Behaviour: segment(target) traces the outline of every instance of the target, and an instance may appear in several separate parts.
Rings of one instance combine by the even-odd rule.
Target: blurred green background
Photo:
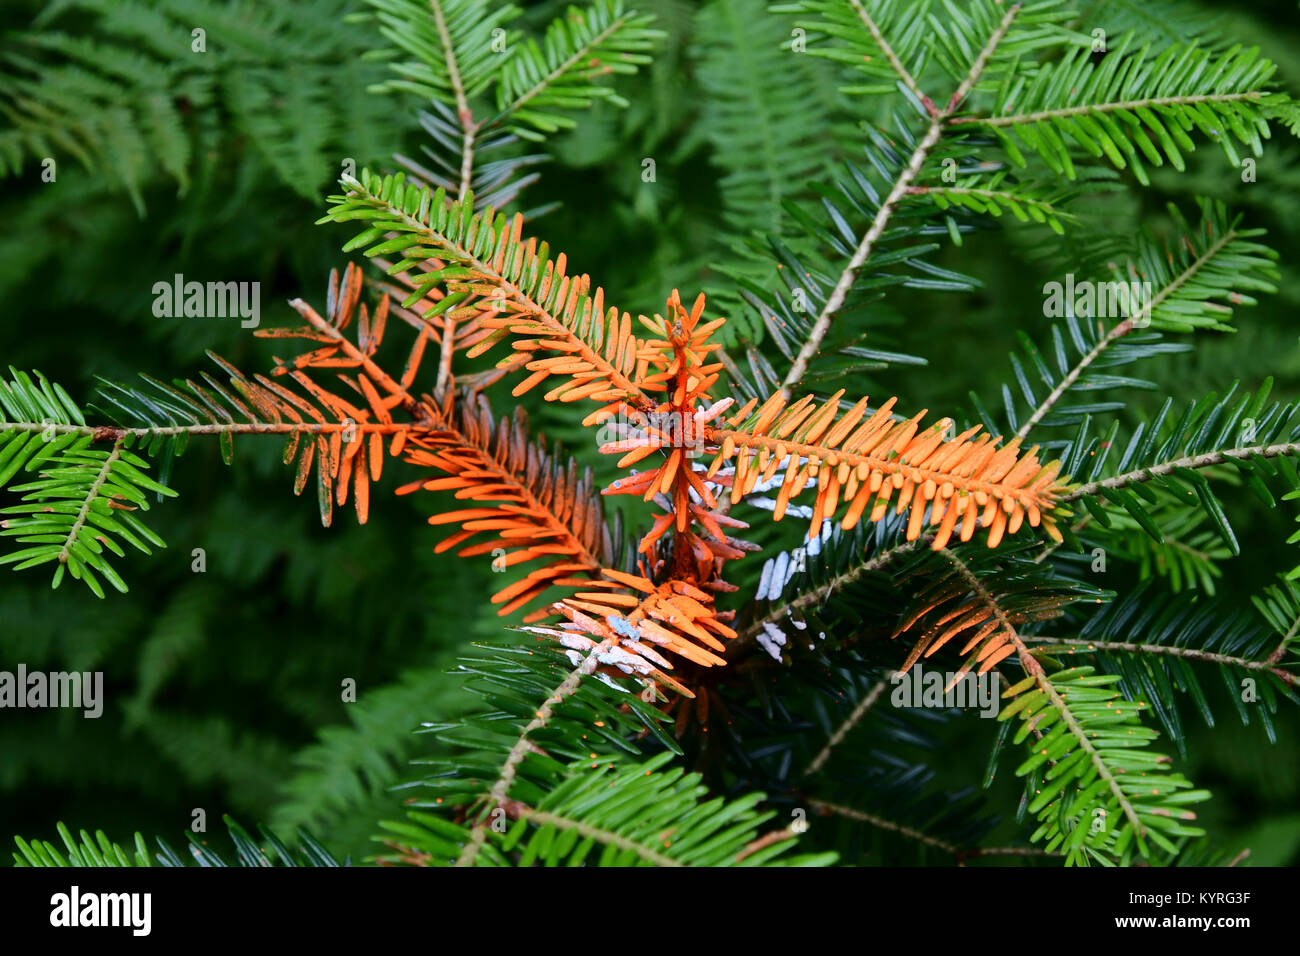
[[[429,496],[375,495],[367,527],[344,516],[323,530],[310,497],[295,500],[277,440],[242,438],[229,469],[213,447],[195,442],[170,477],[180,494],[149,513],[167,549],[118,562],[132,591],[99,601],[74,582],[51,593],[45,572],[0,572],[0,668],[103,670],[108,701],[99,721],[62,711],[0,713],[0,835],[53,836],[54,823],[178,837],[197,808],[286,828],[306,823],[336,852],[364,856],[376,819],[393,815],[397,800],[385,790],[422,746],[413,725],[454,715],[466,698],[444,671],[467,640],[501,633],[485,598],[492,588],[489,560],[434,556]],[[393,169],[392,154],[421,155],[415,102],[366,92],[386,71],[361,55],[383,44],[371,23],[343,21],[356,4],[335,0],[258,3],[1,3],[0,102],[9,104],[65,61],[54,34],[128,50],[145,62],[117,101],[90,77],[60,79],[105,116],[90,167],[77,160],[93,132],[71,126],[49,140],[58,179],[44,184],[34,155],[0,181],[0,365],[41,371],[87,402],[97,376],[124,381],[143,371],[163,379],[205,371],[210,348],[249,372],[267,369],[275,349],[231,319],[159,319],[152,314],[153,283],[172,278],[261,282],[263,325],[287,323],[295,295],[322,307],[328,270],[343,264],[344,230],[313,225],[344,161]],[[525,206],[559,205],[532,226],[628,311],[653,313],[676,285],[689,294],[714,281],[734,238],[764,221],[728,198],[732,122],[761,122],[764,85],[795,83],[769,64],[789,27],[749,0],[643,0],[667,35],[654,66],[619,83],[629,109],[601,105],[583,116],[579,130],[556,137]],[[1237,334],[1198,336],[1196,350],[1143,367],[1163,391],[1130,394],[1134,416],[1170,395],[1180,401],[1275,376],[1277,397],[1300,398],[1295,254],[1300,243],[1300,143],[1279,127],[1249,185],[1214,146],[1197,149],[1186,172],[1156,170],[1151,188],[1099,195],[1089,207],[1093,223],[1120,240],[1165,224],[1170,200],[1193,215],[1192,196],[1221,197],[1281,253],[1281,293],[1237,314]],[[935,260],[983,282],[974,296],[900,292],[888,301],[893,323],[873,345],[927,356],[929,368],[898,367],[857,383],[862,394],[898,394],[906,408],[968,409],[968,391],[996,402],[1018,329],[1042,338],[1042,283],[1065,270],[1040,260],[1040,234],[1012,228],[975,234]],[[1251,848],[1253,863],[1300,863],[1300,718],[1284,708],[1276,746],[1222,705],[1218,728],[1192,721],[1186,775],[1216,795],[1201,815],[1221,849]],[[1300,91],[1300,24],[1294,2],[1262,2],[1224,12],[1218,4],[1180,4],[1200,14],[1155,23],[1175,38],[1185,24],[1205,29],[1207,42],[1259,44],[1292,95]],[[1244,602],[1298,560],[1283,543],[1300,511],[1292,502],[1270,512],[1243,495],[1227,499],[1244,554],[1223,564],[1218,592]],[[837,99],[833,78],[811,63],[800,87],[812,114],[833,121],[815,131],[827,167],[854,150],[853,125],[864,107]],[[937,765],[942,783],[965,784],[982,772],[993,729],[961,727]],[[548,408],[537,410],[539,427],[593,461],[592,440]],[[1087,24],[1141,15],[1146,4],[1084,3]],[[523,25],[537,30],[563,9],[560,2],[526,3]],[[197,66],[187,52],[190,24],[207,29],[208,60]],[[1019,792],[1000,778],[992,801],[1010,818]],[[159,96],[172,105],[179,127],[154,117]],[[393,463],[385,488],[410,480],[410,470]],[[773,199],[809,195],[795,177]],[[207,572],[191,572],[192,549],[205,549]],[[344,679],[357,681],[358,702],[341,702]],[[0,111],[0,147],[18,141]],[[808,132],[776,126],[765,135],[800,138]],[[641,179],[644,158],[656,160],[656,182]]]

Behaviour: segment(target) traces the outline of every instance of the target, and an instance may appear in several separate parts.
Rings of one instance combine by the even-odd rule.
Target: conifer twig
[[[311,434],[333,434],[351,430],[358,434],[391,435],[400,432],[415,434],[428,431],[430,426],[423,422],[230,422],[169,426],[128,427],[0,421],[0,432],[11,430],[21,432],[59,434],[78,434],[90,436],[95,441],[174,436],[183,434],[196,436],[254,434],[260,435]]]
[[[1021,636],[1025,644],[1042,644],[1075,647],[1088,652],[1121,652],[1165,656],[1238,667],[1246,670],[1267,671],[1285,683],[1295,686],[1300,684],[1300,676],[1277,666],[1272,659],[1257,660],[1180,646],[1131,642],[1090,640],[1079,638],[1057,638],[1046,636]]]
[[[735,857],[735,862],[739,863],[768,846],[788,840],[797,839],[798,833],[792,824],[783,828],[771,831],[752,841]]]
[[[1111,344],[1131,331],[1134,326],[1131,319],[1125,319],[1112,328],[1096,345],[1075,364],[1017,431],[1016,437],[1023,439],[1056,404],[1065,393],[1072,387],[1079,377]]]
[[[1017,437],[1024,438],[1074,384],[1082,373],[1110,346],[1137,327],[1131,317],[1123,320],[1113,328],[1085,355],[1073,367],[1017,431]],[[1228,230],[1222,237],[1208,247],[1206,251],[1157,293],[1144,309],[1149,319],[1151,313],[1177,290],[1189,281],[1223,248],[1239,236],[1236,230]]]
[[[978,124],[995,127],[1032,124],[1046,120],[1090,113],[1103,113],[1117,111],[1138,111],[1146,109],[1158,109],[1162,107],[1257,100],[1266,94],[1260,91],[1249,91],[1241,93],[1205,94],[1145,98],[1141,99],[1097,104],[1086,104],[1025,114],[996,117],[958,117],[948,120],[950,125],[969,124]]]
[[[861,269],[865,264],[888,225],[901,198],[907,194],[930,153],[940,140],[947,122],[977,82],[993,52],[1009,30],[1020,9],[1020,4],[1012,4],[944,110],[934,112],[926,132],[896,180],[816,319],[809,337],[800,349],[781,385],[781,393],[788,400],[802,379],[830,329],[836,314],[842,307]]]
[[[864,574],[883,567],[895,559],[933,541],[933,534],[925,534],[911,541],[905,542],[857,565],[817,587],[806,591],[763,617],[755,620],[730,643],[725,654],[728,658],[741,653],[754,642],[767,623],[775,623],[786,616],[788,612],[823,603],[835,590],[853,582]]]
[[[1025,642],[996,599],[963,561],[955,554],[945,549],[945,554],[951,561],[956,571],[979,600],[986,604],[1016,649],[1017,655],[1027,674],[1033,677],[1039,690],[1048,698],[1072,736],[1087,755],[1099,779],[1105,782],[1106,787],[1140,838],[1147,830],[1139,818],[1131,800],[1100,755],[1068,705],[1048,676],[1040,662],[1031,655]]]
[[[450,83],[457,107],[457,115],[462,128],[462,142],[459,187],[457,198],[464,198],[469,192],[471,187],[475,139],[478,127],[474,122],[465,91],[453,43],[440,0],[430,0],[430,5],[441,44]]]
[[[493,125],[507,114],[516,111],[566,72],[590,56],[590,51],[598,46],[621,29],[628,22],[629,16],[625,14],[611,20],[608,26],[590,39],[586,44],[574,51],[572,55],[558,65],[510,103],[487,125]]]
[[[890,66],[899,76],[904,85],[924,104],[932,106],[930,99],[922,92],[914,78],[900,59],[890,43],[885,38],[880,28],[868,12],[862,0],[849,0],[851,6],[882,52]]]
[[[1067,503],[1110,489],[1119,489],[1167,475],[1181,469],[1200,469],[1252,457],[1271,458],[1300,454],[1300,441],[1269,445],[1245,446],[1188,456],[1129,471],[1109,478],[1080,485],[1061,495],[1060,502]]]
[[[596,843],[635,853],[640,858],[657,866],[672,867],[683,866],[680,862],[638,842],[612,831],[590,825],[577,820],[529,807],[521,802],[507,799],[500,804],[510,819],[522,819],[539,826],[550,826],[557,830],[575,830],[579,835]]]
[[[931,835],[901,823],[854,808],[819,800],[811,800],[810,805],[822,813],[835,815],[859,822],[863,822],[943,851],[955,857],[960,866],[965,860],[985,856],[1025,856],[1052,857],[1060,854],[1032,847],[999,846],[995,847],[965,847]]]
[[[86,521],[91,509],[92,502],[98,497],[103,486],[110,476],[113,466],[121,456],[122,442],[118,439],[110,453],[105,459],[99,472],[87,491],[72,525],[67,533],[62,547],[58,554],[57,560],[61,564],[67,563],[72,546],[76,541],[77,536]]]
[[[547,724],[554,713],[555,707],[576,692],[582,680],[596,670],[600,655],[612,649],[617,643],[617,637],[611,637],[592,648],[579,665],[571,671],[537,710],[533,719],[525,725],[514,745],[508,753],[498,777],[489,792],[479,820],[472,829],[470,838],[457,861],[456,866],[472,866],[485,842],[492,809],[504,806],[509,791],[517,775],[519,766],[530,751],[529,735]]]
[[[479,126],[474,121],[460,74],[455,51],[440,0],[430,0],[430,5],[442,45],[449,78],[457,106],[457,115],[462,128],[461,160],[459,186],[456,198],[462,199],[470,194],[472,182],[475,140]],[[444,397],[451,378],[451,363],[455,348],[455,319],[449,314],[444,317],[440,356],[434,394],[440,398]]]
[[[804,771],[805,776],[815,774],[825,765],[833,750],[866,715],[872,708],[890,684],[890,678],[886,677],[875,684],[862,699],[847,718],[837,727],[821,750]]]

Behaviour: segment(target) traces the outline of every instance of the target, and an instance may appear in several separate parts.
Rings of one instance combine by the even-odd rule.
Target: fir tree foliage
[[[717,165],[729,250],[707,279],[719,295],[695,299],[666,285],[655,305],[612,302],[522,199],[554,144],[607,106],[634,107],[623,86],[652,65],[667,31],[627,0],[573,6],[537,31],[518,8],[471,0],[370,0],[348,27],[371,30],[374,102],[418,103],[424,159],[396,158],[403,171],[345,170],[318,225],[372,265],[333,272],[322,303],[294,299],[295,325],[258,330],[279,352],[266,376],[212,355],[220,372],[101,385],[90,415],[44,375],[14,370],[0,388],[0,487],[21,499],[3,510],[2,534],[21,546],[0,561],[127,590],[106,556],[163,545],[138,517],[168,491],[173,459],[194,439],[216,438],[224,458],[260,434],[282,439],[296,494],[312,486],[324,525],[346,504],[364,524],[389,466],[416,472],[397,492],[431,492],[432,524],[451,526],[437,553],[492,557],[504,635],[464,642],[450,675],[418,669],[304,754],[280,822],[331,825],[380,804],[369,863],[419,865],[849,865],[912,846],[926,862],[1002,858],[1042,864],[1156,865],[1212,859],[1196,809],[1212,796],[1185,775],[1189,705],[1212,727],[1218,704],[1205,685],[1216,670],[1238,716],[1273,741],[1295,693],[1300,600],[1290,574],[1243,608],[1215,598],[1215,580],[1243,550],[1234,512],[1248,493],[1265,509],[1300,497],[1297,405],[1273,399],[1271,379],[1224,383],[1188,404],[1167,397],[1148,416],[1129,397],[1160,389],[1150,369],[1248,323],[1246,309],[1279,290],[1283,266],[1250,217],[1215,197],[1175,206],[1119,253],[1084,232],[1097,198],[1149,188],[1160,167],[1189,170],[1197,147],[1216,142],[1231,165],[1263,155],[1296,111],[1261,51],[1120,3],[1099,49],[1087,15],[1064,1],[793,0],[765,9],[746,0],[710,0],[693,19],[706,142]],[[873,387],[881,379],[964,371],[951,347],[915,356],[890,339],[895,304],[917,294],[973,295],[980,287],[968,238],[997,230],[1047,236],[1090,287],[1147,288],[1112,313],[1043,287],[1045,321],[1004,317],[1009,373],[999,388],[934,418]],[[217,89],[210,74],[53,34],[24,41],[116,76],[11,59],[21,75],[0,85],[16,124],[0,141],[8,168],[73,135],[69,96],[95,92],[82,161],[109,164],[132,189],[130,154],[152,136],[164,169],[184,187],[189,155],[167,97],[127,108],[123,89]],[[923,668],[997,687],[997,719],[966,731],[989,755],[982,775],[953,790],[935,782],[944,747],[930,732],[972,721],[954,708],[890,704],[890,687]],[[306,135],[281,141],[253,89],[253,67],[223,76],[219,90],[296,189],[311,192],[338,96],[295,86]],[[125,847],[59,826],[63,844],[18,840],[20,865],[183,863],[167,845]],[[295,848],[227,821],[240,865],[338,865],[305,833]],[[564,417],[600,454],[562,454],[533,434],[532,421]],[[1002,820],[983,793],[1010,778],[1021,795],[1009,843],[993,841]],[[127,37],[172,14],[166,5],[99,12]],[[268,13],[251,16],[232,47],[254,58],[263,31],[292,30]],[[1094,578],[1098,553],[1133,573]],[[831,129],[825,153],[805,137]],[[199,865],[225,864],[196,844]]]

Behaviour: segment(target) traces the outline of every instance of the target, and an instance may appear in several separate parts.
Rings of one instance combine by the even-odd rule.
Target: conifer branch
[[[336,326],[317,313],[313,308],[300,298],[295,298],[288,303],[305,318],[313,328],[334,342],[339,349],[362,368],[374,382],[392,395],[400,399],[402,406],[410,413],[417,414],[422,403],[408,391],[407,385],[394,379],[371,359],[370,355],[362,350]]]
[[[1261,91],[1249,91],[1240,93],[1153,97],[1105,103],[1089,104],[1037,111],[1032,113],[991,117],[956,117],[946,120],[952,126],[974,124],[993,127],[1023,125],[1059,118],[1066,118],[1083,114],[1122,111],[1133,111],[1174,106],[1193,106],[1210,103],[1225,103],[1260,100],[1266,94]]]
[[[510,819],[523,820],[541,826],[548,826],[561,831],[575,831],[582,837],[599,844],[633,852],[640,859],[657,866],[679,867],[683,864],[640,842],[602,828],[595,827],[578,820],[548,812],[531,808],[520,802],[506,799],[501,804]]]
[[[122,443],[119,439],[105,459],[100,471],[87,490],[74,520],[67,533],[57,558],[59,564],[66,564],[69,559],[69,552],[89,514],[93,503],[99,496],[102,488],[109,478],[114,465],[120,458],[122,451]]]
[[[546,725],[554,713],[556,706],[575,693],[584,678],[594,673],[599,663],[599,657],[616,646],[616,639],[607,639],[595,646],[579,664],[564,679],[538,708],[533,718],[522,729],[515,743],[507,754],[497,778],[488,792],[485,803],[457,862],[456,866],[472,866],[485,843],[491,814],[494,809],[504,806],[520,765],[533,748],[529,735]]]
[[[551,376],[564,375],[567,384],[547,394],[548,400],[572,401],[581,398],[622,402],[646,412],[657,404],[639,382],[638,365],[644,362],[639,341],[632,335],[630,316],[605,306],[603,289],[591,290],[590,277],[565,275],[566,257],[550,258],[548,245],[522,239],[523,216],[498,217],[490,210],[475,215],[470,201],[446,202],[445,192],[407,186],[403,176],[376,177],[363,169],[362,179],[345,181],[351,192],[331,200],[335,204],[323,221],[367,220],[372,224],[344,248],[369,247],[368,255],[401,251],[408,257],[388,269],[396,273],[422,260],[435,257],[451,265],[425,275],[407,303],[418,300],[427,289],[444,282],[453,290],[491,297],[495,311],[479,320],[495,332],[468,352],[472,358],[513,333],[516,352],[501,361],[500,368],[524,368],[534,373],[514,391],[518,396]],[[588,417],[589,425],[614,412],[617,402]],[[536,358],[535,351],[561,353],[553,358]]]
[[[1058,217],[1069,218],[1059,203],[1020,194],[1012,190],[1002,189],[953,186],[921,185],[911,185],[907,191],[908,195],[919,196],[927,196],[941,200],[953,201],[948,197],[972,197],[982,200],[993,200],[994,208],[999,203],[1014,208],[1021,205],[1038,209],[1054,220]]]
[[[861,0],[849,0],[850,5],[884,55],[890,66],[899,76],[904,85],[923,103],[933,110],[933,105],[929,99],[921,90],[916,81],[900,59],[890,43],[885,38],[879,26],[872,17]]]
[[[1283,635],[1278,645],[1266,660],[1271,665],[1275,665],[1282,661],[1289,646],[1300,633],[1300,616],[1297,616]]]
[[[1105,479],[1091,482],[1077,486],[1064,493],[1060,499],[1063,504],[1091,496],[1108,489],[1120,489],[1174,473],[1181,470],[1196,470],[1235,461],[1258,457],[1266,459],[1300,454],[1300,442],[1288,442],[1269,445],[1243,446],[1212,452],[1187,456],[1137,469]]]
[[[1300,685],[1300,675],[1276,666],[1277,662],[1271,659],[1255,660],[1239,656],[1206,651],[1201,649],[1173,645],[1130,642],[1091,640],[1078,638],[1056,638],[1043,636],[1025,637],[1021,639],[1027,644],[1038,644],[1065,647],[1082,651],[1099,653],[1118,652],[1174,657],[1255,671],[1266,671],[1286,683],[1295,686]]]
[[[405,450],[406,461],[447,476],[416,480],[395,490],[400,496],[418,490],[454,492],[457,499],[470,501],[471,507],[435,513],[429,520],[434,525],[458,523],[462,528],[438,544],[436,554],[458,547],[457,553],[465,557],[492,552],[497,569],[538,561],[523,577],[499,589],[492,599],[502,617],[532,602],[551,587],[576,587],[601,576],[602,570],[620,557],[621,529],[606,524],[590,473],[580,473],[572,459],[566,465],[532,437],[522,408],[509,420],[495,421],[482,395],[464,394],[447,416],[448,427],[429,429],[413,436]],[[460,546],[478,534],[487,534],[487,540]],[[548,615],[546,610],[529,613],[526,622]]]
[[[825,765],[835,747],[839,745],[853,728],[858,725],[888,688],[891,680],[887,677],[876,683],[858,703],[846,719],[837,727],[823,747],[803,772],[806,777],[816,773]]]
[[[470,195],[475,154],[475,142],[478,126],[474,121],[460,74],[455,50],[440,0],[429,0],[447,67],[449,82],[452,88],[462,135],[459,187],[456,198],[463,199]],[[440,345],[440,356],[434,393],[440,400],[445,395],[451,380],[451,364],[455,349],[456,320],[448,314],[444,319]]]
[[[861,822],[935,848],[953,856],[960,866],[967,860],[981,857],[998,856],[1054,857],[1060,854],[1032,847],[1016,847],[1004,846],[992,847],[964,846],[942,839],[901,823],[854,808],[819,800],[810,800],[810,805],[821,813],[834,815]]]
[[[866,823],[883,830],[888,831],[956,856],[960,854],[961,848],[954,844],[911,827],[856,808],[819,800],[809,800],[810,807],[822,813],[841,816],[847,819]]]
[[[816,488],[809,529],[810,538],[844,506],[841,528],[848,530],[861,520],[880,521],[891,508],[899,515],[911,509],[905,537],[917,538],[926,522],[938,527],[932,547],[939,550],[954,533],[967,542],[980,525],[987,530],[989,547],[996,547],[1007,533],[1015,534],[1025,521],[1057,537],[1054,513],[1060,462],[1040,463],[1036,447],[1022,454],[1018,439],[1003,445],[976,426],[947,439],[948,419],[920,428],[924,412],[904,421],[893,421],[893,397],[868,416],[866,398],[841,415],[838,405],[842,389],[819,405],[810,394],[789,407],[780,391],[758,408],[752,399],[721,427],[706,429],[705,438],[718,449],[706,475],[711,478],[729,461],[736,459],[730,483],[733,504],[785,471],[773,510],[773,520],[782,520],[791,500],[811,485]]]
[[[946,554],[957,573],[975,595],[987,606],[1010,643],[1014,646],[1019,660],[1038,688],[1048,699],[1080,749],[1084,751],[1097,776],[1105,782],[1106,788],[1116,801],[1139,837],[1145,833],[1145,828],[1129,798],[1041,664],[1032,654],[1016,628],[1007,617],[1001,606],[979,579],[958,556],[949,551]]]
[[[434,391],[434,395],[440,399],[446,395],[453,382],[452,375],[452,362],[456,347],[455,339],[456,327],[456,320],[454,316],[445,316],[440,347],[440,355]]]
[[[795,840],[799,835],[792,824],[783,828],[771,831],[752,841],[735,857],[735,862],[740,863],[767,847],[789,840]]]
[[[871,558],[832,578],[817,587],[808,589],[754,621],[740,632],[736,640],[729,645],[726,656],[730,659],[747,652],[767,624],[774,624],[783,619],[791,612],[823,604],[830,595],[851,584],[865,574],[880,569],[896,559],[927,545],[933,540],[933,535],[927,534],[913,540],[904,542]]]
[[[788,400],[803,378],[813,358],[817,355],[837,313],[843,305],[858,275],[890,221],[898,203],[915,180],[930,152],[938,142],[942,134],[942,124],[933,120],[888,194],[817,316],[810,334],[801,347],[781,384],[780,394]]]
[[[817,355],[837,313],[843,305],[859,273],[889,224],[898,203],[913,184],[926,160],[942,136],[946,123],[977,82],[994,50],[1006,35],[1020,9],[1020,4],[1013,4],[987,42],[944,110],[933,112],[928,128],[900,173],[815,320],[810,334],[801,347],[781,384],[780,394],[788,401],[795,388],[802,380],[813,358]]]
[[[1150,183],[1145,164],[1160,165],[1167,161],[1181,171],[1186,165],[1183,153],[1197,149],[1189,132],[1196,131],[1221,145],[1232,164],[1238,164],[1237,141],[1259,156],[1272,119],[1278,118],[1270,89],[1276,65],[1259,56],[1258,49],[1236,45],[1224,51],[1188,43],[1167,44],[1153,54],[1150,44],[1137,49],[1138,34],[1127,34],[1097,63],[1083,46],[1071,46],[1063,56],[1000,86],[989,115],[951,118],[950,129],[986,129],[996,133],[1014,164],[1025,166],[1021,145],[1039,154],[1055,172],[1072,179],[1077,175],[1071,152],[1079,147],[1095,157],[1104,156],[1118,168],[1130,168],[1143,186]]]
[[[477,127],[474,122],[461,76],[453,41],[448,27],[441,0],[429,0],[431,10],[441,45],[447,70],[448,81],[454,97],[457,115],[463,132],[461,153],[460,182],[457,198],[464,198],[470,192],[474,157],[474,144]]]
[[[126,427],[103,425],[99,426],[0,421],[0,432],[9,431],[63,435],[81,435],[89,437],[94,441],[133,439],[146,439],[155,437],[241,435],[339,434],[350,431],[363,435],[420,434],[429,430],[429,424],[422,422],[360,422],[353,424],[342,422],[227,422],[189,425]]]
[[[575,49],[570,56],[558,64],[528,88],[517,92],[508,104],[492,122],[494,124],[507,115],[519,110],[557,80],[591,56],[591,52],[617,33],[632,20],[630,14],[620,14],[614,18],[602,29],[585,43]]]
[[[1082,374],[1108,347],[1137,327],[1132,316],[1121,321],[1099,340],[1095,346],[1078,361],[1017,431],[1017,437],[1024,438],[1074,384]],[[1183,270],[1161,288],[1149,304],[1143,307],[1148,316],[1183,286],[1194,279],[1225,247],[1239,236],[1238,230],[1229,229]]]
[[[1066,392],[1073,387],[1081,374],[1086,371],[1111,344],[1130,332],[1134,327],[1132,319],[1124,319],[1110,330],[1098,343],[1075,364],[1017,431],[1016,437],[1023,440],[1044,416],[1048,414]]]

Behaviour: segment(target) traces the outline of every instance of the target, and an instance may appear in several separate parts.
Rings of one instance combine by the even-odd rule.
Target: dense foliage
[[[542,2],[521,9],[473,0],[308,0],[283,4],[71,0],[49,5],[2,39],[0,155],[10,230],[0,244],[0,293],[13,316],[0,397],[1,562],[0,669],[103,671],[106,713],[0,711],[0,831],[20,833],[16,862],[182,863],[167,840],[189,829],[195,813],[267,821],[258,841],[228,818],[237,862],[704,864],[1215,862],[1294,863],[1300,852],[1295,556],[1288,545],[1300,490],[1294,271],[1298,201],[1293,7],[1225,13],[1192,3],[762,0]],[[185,280],[261,283],[260,327],[235,316],[159,316],[155,288]],[[926,700],[895,707],[893,673],[996,674],[1000,721]],[[1067,274],[1084,285],[1149,284],[1109,315],[1050,301]],[[47,842],[57,822],[162,835],[156,847],[85,833]],[[624,424],[637,413],[699,423],[671,440]],[[223,858],[192,839],[200,864]]]

